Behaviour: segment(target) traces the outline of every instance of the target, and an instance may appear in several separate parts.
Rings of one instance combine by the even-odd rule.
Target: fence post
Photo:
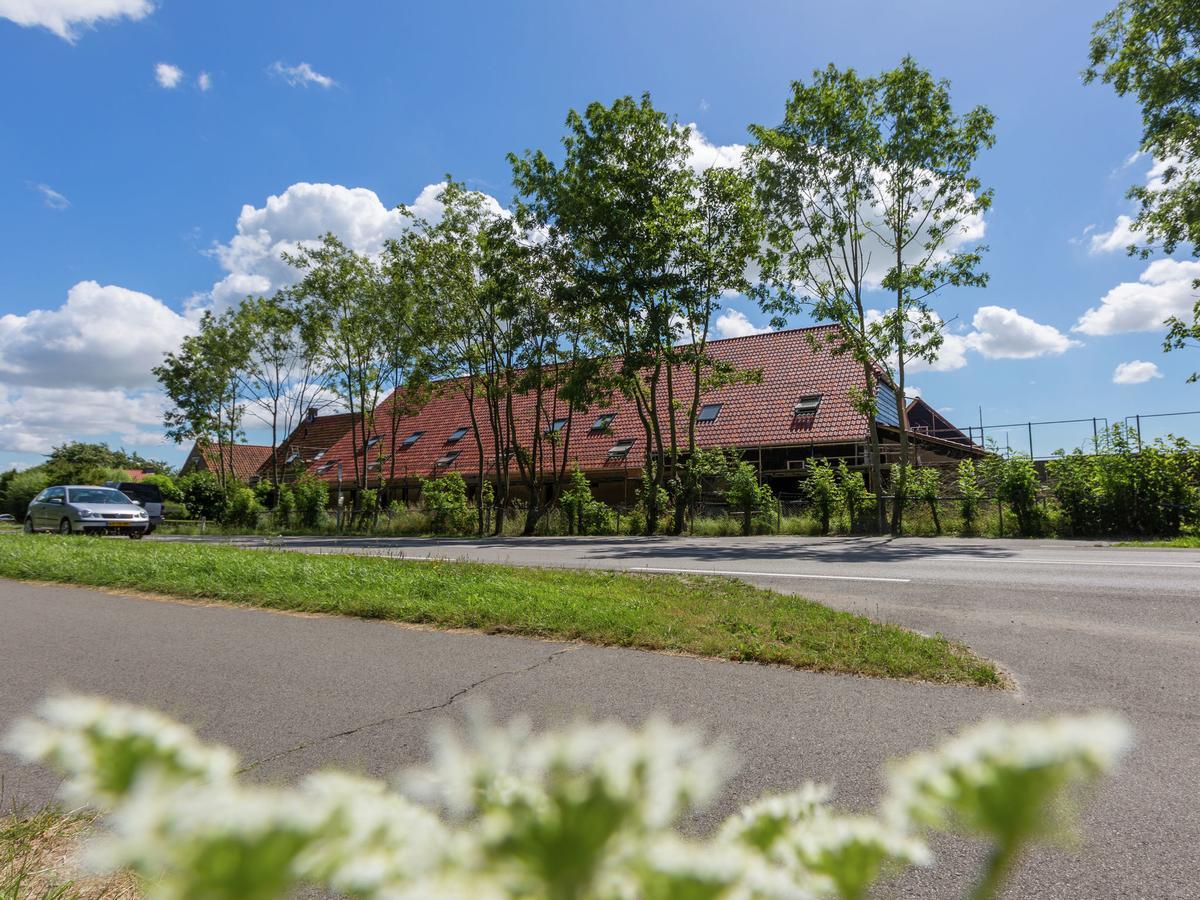
[[[996,501],[998,510],[999,522],[999,537],[1004,537],[1003,512],[1003,503],[997,496]]]
[[[1140,422],[1140,414],[1135,416],[1137,432],[1138,447],[1140,452],[1142,448],[1142,438]]]
[[[1027,421],[1028,432],[1028,436],[1030,451],[1030,456],[1031,462],[1034,458],[1034,449],[1032,429],[1032,423]]]
[[[1093,454],[1098,454],[1098,434],[1097,421],[1094,416],[1092,420],[1093,426]]]

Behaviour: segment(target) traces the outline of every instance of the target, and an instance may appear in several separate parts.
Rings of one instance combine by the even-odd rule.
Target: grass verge
[[[1183,535],[1171,539],[1157,540],[1136,540],[1119,542],[1116,546],[1121,547],[1146,548],[1185,548],[1200,549],[1200,535]]]
[[[78,873],[74,859],[75,852],[97,817],[90,813],[68,813],[51,806],[29,813],[17,810],[0,819],[0,899],[9,900],[24,898],[43,900],[122,900],[139,897],[142,893],[131,875],[94,876]]]
[[[595,570],[537,569],[474,563],[409,561],[346,555],[321,555],[191,544],[162,544],[23,534],[0,540],[0,577],[129,589],[290,611],[336,614],[496,633],[506,633],[791,666],[810,670],[1001,687],[1006,681],[994,665],[940,635],[931,637],[726,578],[630,574]]]

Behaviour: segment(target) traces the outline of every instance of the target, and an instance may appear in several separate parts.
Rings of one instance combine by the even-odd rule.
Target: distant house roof
[[[978,446],[965,433],[955,426],[943,415],[918,396],[910,402],[906,411],[908,420],[909,430],[919,434],[923,434],[946,441],[967,446]]]
[[[221,456],[225,456],[226,466],[230,467],[234,476],[240,481],[246,482],[257,473],[262,463],[270,457],[271,451],[270,446],[244,444],[220,445],[227,449],[223,455],[217,443],[196,443],[190,452],[181,470],[185,473],[197,470],[208,471],[218,475],[221,469]]]
[[[836,354],[837,326],[819,326],[708,342],[708,355],[741,371],[761,371],[761,380],[702,390],[702,405],[708,407],[695,426],[699,446],[748,448],[828,445],[866,440],[869,420],[853,406],[853,391],[867,386],[863,368],[849,353]],[[416,414],[397,417],[394,470],[397,478],[438,475],[446,471],[479,472],[479,460],[475,434],[459,432],[472,425],[469,404],[457,388],[458,380],[442,382]],[[617,394],[610,401],[573,414],[569,425],[557,423],[568,417],[567,405],[550,397],[540,427],[543,432],[554,432],[560,447],[566,442],[569,462],[589,472],[640,468],[645,456],[645,433],[634,403]],[[390,477],[392,439],[388,397],[372,417],[380,439],[367,450],[370,481]],[[336,480],[339,461],[346,481],[355,477],[352,441],[347,425],[340,438],[307,470],[327,480]],[[532,431],[533,397],[515,397],[514,412],[526,444]],[[476,409],[484,447],[485,473],[491,468],[492,436],[481,403]],[[689,398],[693,381],[689,371],[677,370],[675,377],[676,398]],[[675,415],[681,442],[685,444],[690,404],[683,402]],[[668,408],[665,384],[659,399],[660,410]],[[420,432],[416,441],[404,440]],[[461,451],[450,459],[450,450]]]
[[[280,471],[297,472],[309,468],[310,463],[319,463],[335,443],[349,431],[354,417],[348,413],[307,416],[278,447],[275,455]],[[271,473],[271,455],[268,447],[268,453],[260,465],[258,473],[261,477],[269,477]]]

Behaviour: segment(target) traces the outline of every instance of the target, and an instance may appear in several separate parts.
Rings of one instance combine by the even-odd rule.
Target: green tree
[[[964,459],[959,462],[956,473],[956,484],[959,496],[959,510],[964,532],[971,533],[975,530],[975,524],[984,495],[975,463],[969,459]]]
[[[227,501],[227,495],[218,477],[209,471],[197,471],[180,478],[178,484],[184,504],[190,516],[216,521],[224,520]]]
[[[222,487],[233,478],[232,447],[244,434],[241,427],[246,407],[241,398],[241,377],[250,359],[250,346],[235,310],[228,310],[218,316],[211,312],[204,313],[197,334],[185,337],[178,352],[165,354],[163,363],[152,369],[172,404],[163,415],[166,435],[177,443],[194,441],[201,446],[217,446],[219,458],[217,478]]]
[[[725,497],[730,506],[741,514],[743,536],[749,536],[752,532],[754,519],[771,508],[774,498],[768,485],[760,483],[755,467],[747,461],[738,461],[732,468],[728,476],[725,491]]]
[[[14,473],[8,477],[3,496],[3,509],[21,522],[25,519],[29,503],[43,490],[53,483],[45,469],[41,466]]]
[[[1132,96],[1141,107],[1143,126],[1141,149],[1161,165],[1161,174],[1152,183],[1132,187],[1128,195],[1140,205],[1133,228],[1143,239],[1128,250],[1145,258],[1159,249],[1170,255],[1181,245],[1189,247],[1193,256],[1200,255],[1200,6],[1192,0],[1120,0],[1112,11],[1094,25],[1085,80],[1109,83],[1120,96]],[[1167,321],[1170,331],[1163,349],[1175,351],[1200,341],[1200,299],[1194,307],[1191,324],[1176,316]],[[1200,373],[1193,373],[1188,381],[1197,382]]]
[[[1019,534],[1025,536],[1038,536],[1043,532],[1044,518],[1038,504],[1038,494],[1040,483],[1036,469],[1028,456],[1015,454],[1006,459],[998,457],[991,462],[997,499],[1008,504],[1017,520]]]
[[[876,152],[872,205],[878,214],[868,227],[889,255],[889,264],[880,286],[894,295],[894,306],[874,327],[877,344],[892,369],[902,462],[911,465],[905,393],[907,365],[914,360],[934,361],[942,343],[941,320],[929,305],[929,298],[947,286],[985,286],[988,274],[979,271],[984,246],[959,247],[959,241],[970,236],[972,223],[990,207],[992,196],[972,171],[980,151],[994,144],[994,114],[979,106],[960,116],[954,113],[948,81],[939,81],[906,56],[899,67],[879,76],[872,115],[878,125],[879,140]],[[903,503],[893,499],[892,532],[898,535],[902,529]],[[900,495],[909,469],[899,469]]]
[[[806,474],[800,485],[810,503],[816,511],[822,535],[829,534],[831,521],[842,503],[842,492],[832,468],[826,459],[812,459],[806,467]]]
[[[156,473],[143,476],[139,481],[157,486],[166,502],[175,503],[181,503],[183,499],[182,494],[174,478],[169,475]]]
[[[451,472],[439,477],[421,480],[421,506],[429,513],[431,530],[436,534],[457,533],[467,529],[471,519],[465,481],[459,472]]]
[[[937,468],[927,466],[915,468],[910,473],[912,481],[910,488],[910,496],[913,501],[925,503],[929,510],[934,524],[936,534],[940,535],[942,531],[938,506],[941,489],[940,477]]]
[[[304,473],[291,485],[291,493],[295,506],[295,510],[303,527],[312,528],[319,526],[329,504],[329,488],[326,482],[308,473]]]
[[[848,518],[848,527],[851,532],[865,530],[876,496],[867,488],[862,471],[850,469],[844,460],[838,460],[838,480],[842,502]]]

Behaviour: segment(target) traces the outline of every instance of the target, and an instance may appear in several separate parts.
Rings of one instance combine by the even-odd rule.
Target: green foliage
[[[206,471],[196,471],[180,478],[178,484],[184,505],[191,517],[219,521],[224,519],[226,509],[227,497],[218,479],[213,473]]]
[[[567,518],[568,534],[592,535],[613,533],[615,529],[615,518],[610,508],[605,504],[594,499],[589,480],[577,466],[571,474],[569,487],[563,492],[560,501]]]
[[[940,535],[942,530],[938,510],[938,502],[940,497],[941,487],[939,470],[933,467],[918,467],[910,470],[908,487],[909,497],[914,502],[926,504],[933,519],[936,534]]]
[[[742,535],[751,535],[756,516],[760,518],[774,509],[774,497],[769,487],[759,482],[756,468],[747,461],[738,461],[728,475],[725,491],[726,499],[732,508],[742,515]]]
[[[433,531],[439,534],[462,533],[471,529],[471,510],[467,496],[466,484],[460,473],[450,472],[438,477],[421,481],[421,505],[430,515],[430,525]]]
[[[851,470],[843,460],[838,461],[838,479],[842,503],[847,515],[850,532],[859,532],[870,528],[876,496],[867,488],[863,472],[856,470]]]
[[[815,508],[820,524],[821,534],[828,534],[831,521],[843,502],[842,490],[828,461],[823,459],[813,459],[806,468],[806,474],[801,484],[810,504]]]
[[[959,496],[959,509],[963,531],[968,534],[974,533],[981,502],[984,497],[984,492],[979,480],[979,474],[973,460],[965,459],[959,462],[956,473],[956,485]]]
[[[1051,490],[1058,503],[1071,534],[1143,535],[1169,537],[1179,534],[1183,526],[1196,521],[1200,515],[1200,448],[1178,438],[1170,437],[1145,443],[1139,448],[1134,434],[1118,423],[1100,437],[1095,454],[1059,452],[1048,465]]]
[[[203,744],[192,731],[151,711],[69,694],[43,703],[36,716],[19,721],[7,741],[21,759],[57,769],[69,798],[112,813],[112,828],[92,854],[105,869],[132,869],[164,897],[263,900],[309,892],[375,898],[471,896],[539,900],[617,896],[688,900],[702,898],[867,897],[878,878],[935,862],[925,838],[929,832],[964,832],[985,839],[990,849],[973,897],[988,900],[999,894],[1017,857],[1030,845],[1057,840],[1075,827],[1074,799],[1091,789],[1128,753],[1131,729],[1116,715],[1095,714],[1013,724],[992,722],[966,729],[935,751],[917,753],[891,766],[881,815],[850,815],[830,805],[831,789],[811,782],[743,807],[704,838],[680,832],[679,824],[718,797],[731,764],[727,750],[706,744],[699,732],[654,719],[635,731],[619,724],[581,724],[539,735],[522,719],[500,727],[476,715],[467,734],[444,730],[430,764],[387,783],[334,771],[310,775],[294,787],[249,786],[237,780],[237,757],[225,747]]]
[[[116,479],[98,479],[91,474],[101,472],[108,473],[114,470],[150,470],[161,473],[167,473],[171,469],[167,463],[145,458],[135,452],[131,454],[123,449],[113,449],[104,443],[90,443],[74,441],[53,448],[43,465],[53,483],[97,483],[104,480],[128,481],[128,476],[123,473]]]
[[[221,520],[222,524],[245,528],[252,530],[257,527],[263,508],[254,489],[240,483],[232,482],[227,484],[226,493],[226,503]]]
[[[37,494],[52,484],[49,475],[42,466],[14,473],[8,480],[3,497],[4,511],[10,513],[19,521],[23,521],[29,504]]]
[[[1030,457],[1020,454],[1014,454],[1009,457],[991,457],[984,463],[997,498],[1008,505],[1017,520],[1018,533],[1028,537],[1043,535],[1047,523],[1038,502],[1040,482],[1037,471]]]
[[[324,481],[308,473],[303,473],[291,487],[291,493],[294,500],[296,513],[302,526],[312,528],[320,525],[329,504],[329,487]]]
[[[140,480],[143,483],[155,485],[159,488],[165,502],[172,503],[183,503],[182,493],[173,477],[168,474],[156,473],[143,476]]]
[[[296,513],[297,506],[296,497],[292,487],[283,483],[279,488],[273,513],[277,524],[283,526],[290,524]]]

